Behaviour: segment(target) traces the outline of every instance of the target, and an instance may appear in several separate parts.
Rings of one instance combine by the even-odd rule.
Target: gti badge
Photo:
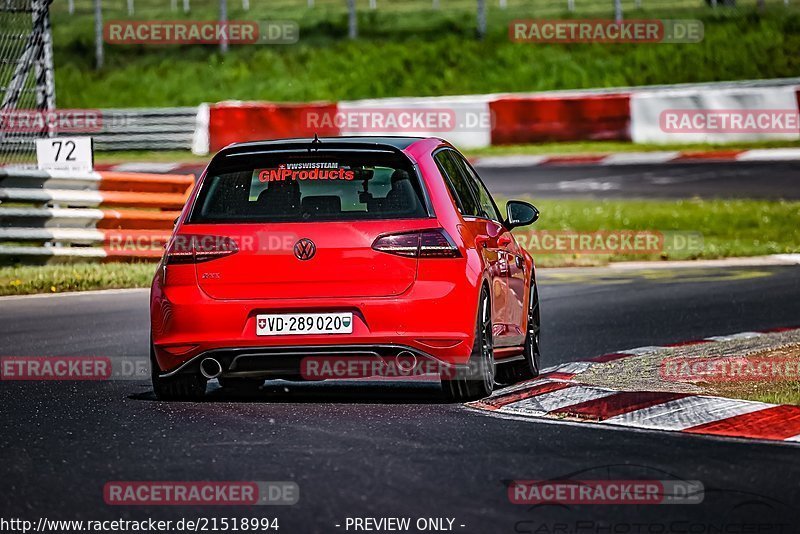
[[[316,251],[316,247],[314,243],[309,239],[303,238],[296,242],[294,246],[294,253],[297,258],[301,260],[309,260],[315,255]]]

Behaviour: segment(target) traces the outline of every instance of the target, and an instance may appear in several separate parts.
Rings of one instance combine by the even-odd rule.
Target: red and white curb
[[[638,165],[695,162],[775,162],[800,160],[800,148],[778,148],[772,149],[697,151],[624,152],[612,154],[592,155],[579,154],[575,155],[538,155],[492,156],[475,158],[471,160],[474,165],[485,168],[506,168],[540,166],[553,166],[562,165],[566,166],[583,165],[609,166],[622,165]]]
[[[767,334],[792,329],[783,328],[756,332],[745,332],[664,346],[648,346],[602,355],[586,361],[572,362],[545,369],[538,378],[496,391],[492,396],[466,404],[470,407],[494,413],[525,418],[555,418],[621,427],[791,442],[800,442],[800,406],[775,404],[685,393],[654,391],[623,391],[581,384],[575,380],[576,376],[599,364],[680,346],[753,338]]]

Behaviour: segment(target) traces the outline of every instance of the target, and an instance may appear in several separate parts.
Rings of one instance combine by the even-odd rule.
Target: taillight
[[[225,236],[203,235],[175,235],[166,253],[166,264],[187,264],[204,262],[231,255],[239,251],[238,247],[233,239]]]
[[[460,252],[444,230],[439,229],[394,234],[378,237],[371,247],[377,251],[408,257],[431,258],[453,258],[460,257]]]

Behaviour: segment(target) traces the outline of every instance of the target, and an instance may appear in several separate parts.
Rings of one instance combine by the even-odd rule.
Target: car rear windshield
[[[327,220],[396,219],[427,217],[428,213],[419,179],[410,161],[400,154],[378,152],[356,153],[341,153],[305,152],[301,154],[269,154],[229,157],[235,161],[211,165],[189,219],[191,223],[297,222]]]

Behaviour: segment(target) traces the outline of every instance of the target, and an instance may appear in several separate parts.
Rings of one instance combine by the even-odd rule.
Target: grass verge
[[[720,384],[706,385],[705,389],[710,394],[734,398],[745,399],[777,404],[800,404],[800,377],[796,372],[800,367],[800,345],[792,345],[749,355],[745,358],[747,365],[742,367],[757,371],[770,368],[767,364],[774,362],[775,368],[784,370],[788,369],[795,371],[789,376],[781,376],[777,378],[766,376],[759,379],[739,380]]]
[[[152,279],[156,263],[76,263],[35,266],[10,266],[0,267],[0,295],[16,295],[40,293],[54,293],[119,288],[148,287]]]
[[[530,249],[539,266],[581,266],[600,265],[620,261],[653,261],[707,259],[800,252],[800,228],[795,222],[800,219],[800,202],[747,200],[705,200],[697,199],[672,201],[620,200],[546,200],[528,199],[542,211],[539,221],[529,228],[515,230],[516,234],[528,237],[527,244],[533,243],[538,249]],[[627,231],[652,232],[664,235],[662,249],[656,253],[582,254],[558,254],[545,252],[542,241],[537,246],[529,232],[546,230],[588,232],[605,231],[610,232]]]

